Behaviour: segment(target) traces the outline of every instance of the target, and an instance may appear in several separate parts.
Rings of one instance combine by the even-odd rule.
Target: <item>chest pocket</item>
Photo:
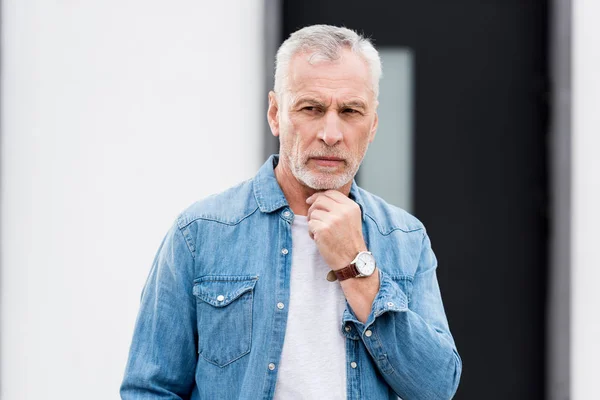
[[[193,293],[197,299],[198,343],[199,354],[209,362],[222,368],[250,352],[252,339],[252,324],[253,292],[258,276],[204,276],[194,281]]]

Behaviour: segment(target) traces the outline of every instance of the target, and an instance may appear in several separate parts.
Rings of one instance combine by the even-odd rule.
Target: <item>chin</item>
[[[348,174],[330,175],[332,174],[322,174],[309,173],[305,174],[299,174],[302,176],[297,176],[298,180],[308,187],[315,190],[337,190],[341,188],[351,181],[352,177],[345,176]]]
[[[292,175],[303,185],[311,189],[320,191],[331,190],[339,190],[353,180],[356,171],[348,165],[347,165],[340,170],[332,171],[310,168],[307,164],[295,163],[289,160],[289,165]]]

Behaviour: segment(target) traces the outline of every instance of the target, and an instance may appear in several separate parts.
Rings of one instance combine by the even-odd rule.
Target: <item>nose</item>
[[[335,110],[330,110],[332,111],[328,111],[324,117],[324,125],[322,129],[319,133],[317,137],[324,142],[327,146],[333,146],[339,142],[341,142],[343,138],[343,135],[340,128],[340,118],[338,114]]]

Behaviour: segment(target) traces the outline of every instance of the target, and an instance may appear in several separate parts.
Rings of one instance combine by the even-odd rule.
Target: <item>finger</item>
[[[323,196],[316,199],[309,208],[309,213],[311,210],[320,209],[326,211],[331,211],[335,210],[338,205],[336,202],[324,196]]]
[[[355,211],[360,210],[360,206],[352,199],[346,196],[342,193],[338,191],[333,190],[329,190],[324,192],[320,192],[320,196],[319,199],[327,199],[334,203],[327,203],[330,204],[335,204],[330,206],[329,207],[329,211],[334,211],[340,209],[339,207],[349,207],[355,210]]]
[[[308,228],[310,237],[314,240],[316,240],[317,239],[319,235],[319,231],[324,227],[324,223],[322,221],[314,219],[315,220],[309,220],[308,223]]]
[[[312,213],[309,209],[308,215],[308,219],[309,221],[314,220],[316,220],[324,222],[327,220],[328,216],[329,213],[325,211],[316,209],[318,210],[313,210]]]
[[[347,197],[341,193],[335,190],[327,190],[325,191],[321,191],[313,193],[311,196],[306,199],[306,203],[310,204],[314,203],[318,198],[323,197],[329,197],[339,202],[339,201],[343,201],[343,197]]]
[[[336,190],[328,190],[321,192],[315,194],[318,194],[320,198],[321,197],[326,197],[338,203],[347,203],[348,201],[352,201],[349,197],[340,192]]]

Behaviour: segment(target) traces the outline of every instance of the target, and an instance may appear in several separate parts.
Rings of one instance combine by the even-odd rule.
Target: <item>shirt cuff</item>
[[[361,323],[356,317],[348,303],[342,317],[342,333],[347,336],[349,335],[348,325],[353,322],[357,331],[362,335],[375,321],[377,317],[387,312],[403,312],[408,311],[408,300],[407,296],[398,284],[386,273],[379,269],[380,286],[379,291],[374,300],[372,306],[370,313],[365,324]]]

